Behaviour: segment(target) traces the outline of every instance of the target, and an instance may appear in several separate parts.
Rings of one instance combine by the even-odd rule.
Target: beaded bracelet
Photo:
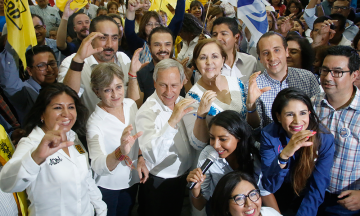
[[[116,148],[115,153],[115,157],[118,159],[116,160],[123,161],[125,159],[126,155],[123,155],[120,149],[120,147]]]

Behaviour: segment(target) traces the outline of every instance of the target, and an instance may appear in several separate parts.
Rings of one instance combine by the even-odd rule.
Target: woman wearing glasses
[[[199,157],[198,163],[199,168],[215,150],[218,153],[219,157],[212,165],[207,172],[203,175],[200,168],[195,169],[188,174],[187,181],[190,182],[195,182],[197,183],[190,193],[192,196],[191,200],[195,208],[202,210],[206,204],[207,215],[211,215],[209,206],[211,202],[214,189],[221,177],[230,172],[237,170],[252,176],[256,179],[257,185],[259,185],[261,195],[265,201],[265,205],[278,209],[276,201],[273,195],[262,188],[261,181],[262,175],[260,157],[258,149],[254,145],[254,141],[250,133],[251,129],[238,112],[229,110],[226,110],[216,115],[209,123],[210,144],[203,149]]]
[[[213,201],[211,207],[213,216],[241,216],[245,215],[258,216],[260,215],[265,216],[280,216],[281,214],[274,209],[270,207],[262,207],[262,201],[259,188],[254,179],[250,175],[238,171],[234,171],[229,173],[222,177],[216,186],[213,195]]]
[[[324,198],[326,189],[330,182],[330,170],[332,166],[334,154],[334,138],[320,122],[316,115],[309,97],[301,91],[295,88],[288,88],[279,92],[273,103],[272,110],[272,115],[274,122],[263,129],[261,133],[261,145],[260,150],[263,176],[262,181],[264,188],[273,193],[278,201],[281,212],[293,215],[316,215],[318,209]]]

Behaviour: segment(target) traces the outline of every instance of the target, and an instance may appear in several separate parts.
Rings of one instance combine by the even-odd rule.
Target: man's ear
[[[26,69],[29,75],[32,76],[33,76],[32,71],[31,73],[31,69],[28,65],[26,68]]]
[[[359,70],[354,71],[351,75],[351,79],[353,80],[353,82],[357,81],[355,80],[360,78],[360,74]]]

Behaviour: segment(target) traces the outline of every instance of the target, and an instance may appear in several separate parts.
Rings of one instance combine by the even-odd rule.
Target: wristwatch
[[[289,159],[284,159],[280,157],[280,153],[278,156],[278,160],[279,164],[280,164],[284,165],[288,163]]]

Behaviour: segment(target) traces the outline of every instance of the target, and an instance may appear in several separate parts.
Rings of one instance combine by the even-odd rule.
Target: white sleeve
[[[104,136],[102,132],[98,126],[100,125],[93,123],[90,119],[87,125],[87,132],[86,137],[88,145],[89,153],[89,157],[91,160],[91,166],[95,173],[101,176],[104,176],[113,174],[108,168],[106,162],[107,154],[102,150],[101,146],[104,146]],[[119,145],[120,147],[120,142]]]
[[[31,154],[35,149],[35,145],[34,145],[26,138],[20,139],[20,141],[15,152],[12,157],[5,165],[0,173],[0,186],[1,190],[8,193],[13,192],[20,192],[24,190],[34,181],[35,181],[41,169],[39,165],[32,159]]]
[[[211,183],[212,179],[211,167],[210,167],[205,174],[206,176],[205,180],[204,181],[201,185],[202,194],[205,199],[208,200],[209,200],[212,195]],[[196,167],[201,167],[206,160],[208,158],[209,154],[208,152],[209,148],[214,148],[210,146],[209,147],[205,147],[201,152],[198,161],[198,166]]]
[[[72,60],[74,56],[74,54],[73,54],[69,56],[64,59],[61,63],[60,68],[59,66],[59,71],[57,79],[57,81],[63,83],[63,81],[65,77],[70,66]]]
[[[88,191],[90,199],[91,204],[93,205],[97,216],[106,216],[107,214],[107,207],[106,203],[102,200],[102,195],[99,189],[96,185],[94,180],[92,177],[92,173],[90,168],[87,176],[86,181],[88,185]]]
[[[142,152],[144,158],[147,163],[147,165],[151,164],[151,167],[148,167],[150,170],[160,163],[168,156],[174,154],[174,152],[170,152],[170,147],[174,146],[174,138],[178,130],[171,127],[166,121],[163,126],[155,125],[160,123],[156,122],[156,113],[146,112],[138,112],[135,120],[136,128],[138,132],[142,131],[143,135],[138,138],[139,142],[139,146]]]

